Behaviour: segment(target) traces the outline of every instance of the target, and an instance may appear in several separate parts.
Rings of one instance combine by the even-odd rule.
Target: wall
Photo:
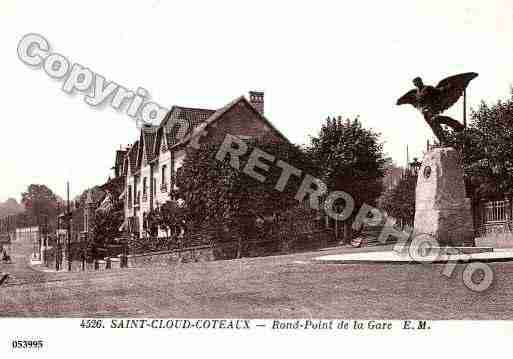
[[[505,248],[513,248],[513,233],[504,233],[502,234],[488,234],[487,236],[481,237],[475,239],[476,247],[482,247]]]
[[[157,186],[156,191],[156,195],[154,199],[154,206],[164,204],[169,198],[170,185],[171,173],[171,156],[169,151],[161,152],[159,157],[155,165],[154,177],[156,180]],[[165,189],[162,189],[162,168],[165,164],[166,168],[166,175],[165,173],[166,181],[166,185]]]
[[[238,135],[252,137],[259,137],[265,135],[269,135],[273,137],[277,140],[281,138],[275,131],[262,121],[259,115],[248,104],[241,100],[228,111],[214,124],[212,128],[208,130],[209,134],[208,139],[217,143],[221,143],[227,134]]]
[[[139,227],[143,236],[145,233],[143,223],[144,213],[148,213],[150,210],[150,203],[151,181],[151,166],[144,161],[143,162],[140,173],[140,182],[139,184],[141,195],[139,214]],[[144,180],[146,177],[146,184],[147,188],[146,193],[146,198],[144,195]]]
[[[125,218],[132,217],[134,213],[134,208],[133,210],[134,202],[136,197],[136,193],[134,193],[134,178],[130,167],[130,172],[128,173],[126,177],[125,190],[125,199],[124,203],[125,207]],[[128,189],[130,186],[132,193],[131,203],[129,203],[129,198]]]
[[[167,251],[136,255],[131,255],[127,256],[127,264],[129,268],[151,265],[163,266],[175,264],[183,262],[196,262],[211,261],[215,260],[212,247],[208,246],[203,246],[201,247],[195,247],[182,250]]]

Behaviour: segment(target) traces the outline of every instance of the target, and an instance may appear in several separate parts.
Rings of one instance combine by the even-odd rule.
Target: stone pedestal
[[[458,246],[467,245],[472,245],[474,236],[470,199],[466,198],[462,164],[459,153],[452,147],[431,149],[424,157],[418,176],[416,191],[416,203],[414,229],[417,234],[430,234],[442,245]]]

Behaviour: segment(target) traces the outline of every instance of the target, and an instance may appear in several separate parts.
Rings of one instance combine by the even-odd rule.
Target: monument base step
[[[438,253],[451,256],[452,255],[470,254],[483,253],[487,253],[492,252],[495,250],[491,247],[433,247],[429,248],[434,252],[439,252]]]
[[[493,248],[491,247],[452,247],[449,249],[444,247],[445,251],[444,252],[449,255],[453,254],[455,252],[459,252],[465,254],[484,253],[489,252],[493,252]]]

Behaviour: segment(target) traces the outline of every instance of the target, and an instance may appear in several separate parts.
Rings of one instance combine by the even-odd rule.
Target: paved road
[[[34,284],[46,281],[48,274],[34,269],[30,264],[30,259],[32,252],[33,245],[30,241],[21,240],[12,242],[10,251],[11,261],[10,265],[0,261],[0,272],[9,273],[9,278],[2,286],[8,286],[24,284]]]
[[[496,278],[490,290],[482,293],[471,292],[464,285],[461,278],[463,265],[458,265],[452,278],[441,276],[443,265],[318,264],[310,260],[320,255],[340,253],[355,250],[336,248],[322,251],[279,256],[199,263],[189,263],[172,266],[152,267],[95,272],[55,273],[40,273],[30,268],[27,262],[31,251],[30,244],[18,243],[14,246],[14,265],[2,265],[2,270],[10,270],[16,280],[8,285],[0,287],[0,316],[33,317],[141,317],[214,318],[227,317],[250,318],[379,318],[394,319],[407,318],[440,319],[513,319],[513,262],[491,263]]]

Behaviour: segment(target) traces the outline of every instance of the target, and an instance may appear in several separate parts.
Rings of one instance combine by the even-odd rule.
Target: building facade
[[[242,96],[217,110],[173,106],[159,126],[146,125],[141,128],[139,139],[129,147],[124,158],[121,174],[125,180],[124,199],[125,227],[130,232],[140,236],[148,236],[145,226],[145,218],[147,214],[170,199],[171,190],[176,187],[176,178],[177,172],[182,165],[187,152],[186,148],[191,141],[213,141],[219,144],[227,134],[238,136],[242,139],[248,139],[263,136],[269,136],[279,141],[289,141],[264,116],[264,94],[260,92],[250,92],[249,100]],[[207,133],[206,137],[200,134],[200,130]],[[166,235],[160,232],[160,236]]]

